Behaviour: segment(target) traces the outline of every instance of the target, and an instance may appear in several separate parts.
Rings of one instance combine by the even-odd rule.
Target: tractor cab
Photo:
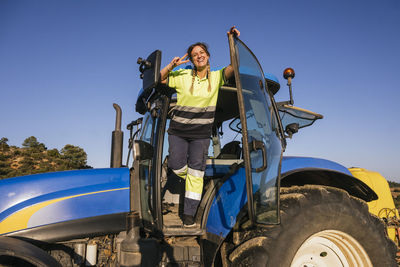
[[[279,112],[272,96],[279,90],[279,84],[267,80],[257,59],[244,43],[235,37],[230,37],[229,44],[232,65],[235,72],[235,77],[220,88],[204,180],[203,196],[195,217],[196,227],[186,229],[181,223],[179,201],[183,181],[173,176],[168,168],[168,128],[176,101],[173,90],[158,82],[161,58],[161,51],[155,51],[145,60],[139,59],[143,82],[143,88],[139,94],[135,110],[144,115],[142,128],[137,142],[142,144],[135,146],[135,161],[139,161],[139,171],[134,170],[140,181],[140,214],[145,228],[150,232],[158,232],[165,236],[200,236],[204,239],[221,239],[234,226],[239,213],[248,214],[250,223],[275,224],[279,222],[278,208],[279,168],[282,155],[284,135],[279,117]],[[143,157],[145,147],[153,151],[147,157]]]

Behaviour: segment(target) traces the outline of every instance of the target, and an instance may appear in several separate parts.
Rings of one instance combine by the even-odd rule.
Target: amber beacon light
[[[283,73],[283,75],[284,79],[288,80],[288,81],[287,85],[289,86],[290,100],[290,104],[293,105],[294,103],[293,99],[292,92],[291,82],[294,77],[295,77],[295,73],[293,69],[291,68],[286,68]]]

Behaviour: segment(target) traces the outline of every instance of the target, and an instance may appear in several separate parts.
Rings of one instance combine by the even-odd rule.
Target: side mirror
[[[142,59],[143,58],[138,58],[137,62],[140,66],[139,65],[139,70],[141,73],[140,78],[143,79],[143,90],[146,91],[153,88],[159,83],[160,79],[160,74],[161,56],[161,52],[160,50],[156,50],[148,56],[146,60]]]
[[[292,124],[288,124],[285,129],[285,133],[289,135],[288,136],[290,139],[293,135],[294,134],[298,132],[299,128],[299,124],[297,123],[290,123]]]
[[[289,136],[285,136],[291,138],[293,134],[298,132],[299,129],[310,126],[317,120],[323,118],[322,115],[305,109],[293,106],[286,104],[278,106],[279,114],[282,124],[282,125],[285,130],[285,133]]]
[[[139,64],[140,78],[143,79],[143,86],[139,93],[136,104],[136,111],[142,115],[146,112],[147,108],[147,101],[153,92],[154,94],[154,88],[159,85],[160,81],[161,50],[156,50],[148,56],[146,60],[142,59],[143,58],[138,58],[137,63]]]

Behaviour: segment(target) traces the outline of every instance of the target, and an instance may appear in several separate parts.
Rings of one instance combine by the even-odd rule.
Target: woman
[[[217,71],[210,71],[209,59],[210,55],[206,44],[202,43],[195,43],[188,48],[186,54],[182,57],[176,57],[165,67],[160,72],[162,82],[175,89],[177,93],[177,101],[168,131],[169,151],[168,166],[174,173],[186,181],[185,190],[184,207],[182,219],[185,226],[189,226],[194,225],[194,217],[201,199],[203,187],[203,178],[206,165],[206,161],[216,106],[219,88],[223,85],[226,80],[233,76],[233,69],[231,65]],[[190,62],[194,65],[192,69],[180,69],[176,71],[172,71],[175,67]],[[228,33],[239,36],[240,32],[233,26]]]

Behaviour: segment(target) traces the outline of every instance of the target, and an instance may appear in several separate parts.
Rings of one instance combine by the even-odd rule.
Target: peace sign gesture
[[[172,71],[175,67],[189,62],[190,60],[186,58],[188,58],[188,54],[186,53],[185,55],[180,58],[181,57],[174,57],[174,59],[170,62],[168,67],[171,67],[167,69],[170,71]],[[185,60],[186,59],[188,60]]]
[[[160,71],[161,77],[161,81],[162,83],[166,83],[166,80],[168,76],[169,72],[171,72],[174,68],[178,66],[189,62],[190,60],[189,61],[188,56],[187,52],[184,56],[180,57],[174,57],[171,62]]]

